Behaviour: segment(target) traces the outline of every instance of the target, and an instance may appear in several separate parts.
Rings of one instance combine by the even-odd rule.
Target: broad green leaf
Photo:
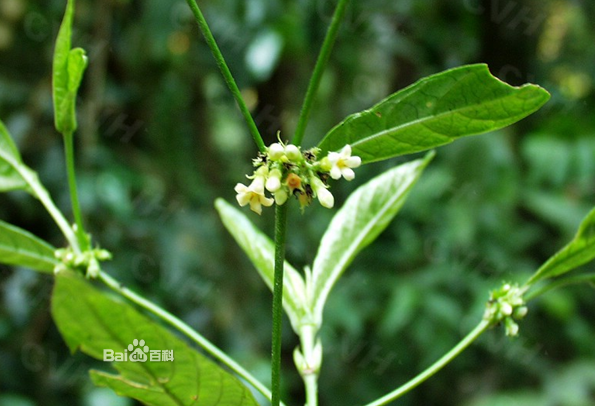
[[[4,124],[0,121],[0,192],[23,189],[27,189],[27,183],[18,169],[26,168],[25,167],[22,162],[20,154]]]
[[[27,231],[4,222],[0,220],[0,262],[5,264],[21,266],[44,272],[52,272],[55,266],[58,262],[54,255],[55,248]]]
[[[53,66],[53,94],[55,121],[56,128],[61,134],[74,133],[77,127],[76,114],[75,110],[76,106],[76,96],[85,70],[87,65],[87,58],[83,49],[79,48],[71,49],[72,26],[74,13],[74,0],[68,0],[66,11],[57,37],[54,55]]]
[[[324,305],[333,286],[358,253],[373,241],[389,224],[396,215],[404,203],[409,192],[435,154],[431,152],[423,159],[413,161],[394,168],[376,177],[353,192],[342,207],[333,218],[323,237],[313,264],[312,289],[310,295],[316,324],[321,324]]]
[[[128,352],[128,361],[105,363],[106,367],[114,366],[119,374],[96,371],[91,371],[91,377],[96,385],[109,387],[119,395],[136,399],[147,405],[156,406],[248,406],[257,405],[249,390],[238,380],[164,328],[139,313],[130,305],[115,300],[95,288],[82,277],[66,272],[57,275],[52,298],[52,314],[60,332],[71,350],[79,350],[99,360],[104,360],[104,350],[122,353],[132,345],[133,350]],[[138,347],[148,358],[144,361],[131,362],[129,356]],[[173,361],[162,360],[161,355],[150,351],[173,351]],[[141,345],[134,346],[134,340],[144,341],[148,351]],[[151,355],[159,356],[159,361],[151,360]]]
[[[350,116],[331,130],[318,145],[323,152],[340,150],[345,144],[350,144],[353,150],[353,154],[361,157],[364,163],[378,161],[401,155],[427,150],[449,143],[460,137],[478,134],[498,129],[511,124],[529,115],[541,107],[550,97],[548,92],[539,86],[528,84],[518,87],[512,87],[491,75],[486,65],[479,64],[460,67],[427,77],[385,99],[370,109]]]
[[[572,241],[571,241],[540,267],[527,283],[529,285],[541,280],[558,276],[566,273],[594,259],[595,257],[595,209],[593,209],[585,218],[580,225],[577,233]]]
[[[274,281],[274,242],[264,234],[240,211],[222,199],[217,199],[215,205],[224,224],[227,229],[247,255],[268,287],[272,290]],[[285,261],[284,272],[284,281],[283,304],[285,311],[289,318],[295,331],[299,332],[300,323],[307,315],[307,302],[305,294],[306,290],[304,281],[300,274],[289,263]]]

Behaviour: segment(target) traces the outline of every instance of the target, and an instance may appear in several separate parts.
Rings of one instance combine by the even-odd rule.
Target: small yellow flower
[[[235,186],[234,190],[237,192],[236,199],[241,207],[245,206],[249,204],[252,211],[260,215],[262,212],[262,206],[269,207],[274,203],[274,199],[265,197],[264,192],[264,177],[257,175],[249,186],[239,183]]]

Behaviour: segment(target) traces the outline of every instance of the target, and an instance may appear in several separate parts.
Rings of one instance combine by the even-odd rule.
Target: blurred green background
[[[364,109],[423,76],[466,63],[487,62],[493,74],[512,84],[535,82],[552,92],[552,100],[534,115],[505,130],[458,141],[441,149],[398,217],[374,245],[365,250],[340,281],[328,303],[322,335],[325,350],[320,389],[321,406],[364,404],[395,388],[436,360],[474,326],[481,317],[488,291],[505,280],[522,281],[570,238],[595,201],[595,2],[588,0],[353,0],[322,84],[304,145],[313,145],[346,115]],[[269,379],[271,296],[245,256],[226,233],[212,205],[216,197],[234,201],[233,186],[244,179],[256,150],[183,0],[78,0],[73,44],[86,48],[90,62],[78,103],[80,127],[76,138],[80,193],[86,222],[96,241],[115,254],[105,268],[112,275],[179,316],[225,350],[266,383]],[[400,405],[527,406],[586,406],[595,404],[595,290],[583,284],[556,291],[533,302],[518,339],[505,339],[502,328],[490,331],[436,377],[395,403]],[[328,0],[205,0],[200,2],[267,143],[273,142],[279,129],[284,140],[291,137],[309,76],[336,2]],[[131,405],[135,403],[91,386],[88,367],[106,368],[81,355],[70,356],[51,319],[48,308],[53,278],[27,270],[0,267],[0,406]],[[66,1],[62,0],[0,0],[0,116],[14,136],[27,163],[38,171],[60,207],[70,212],[61,140],[53,128],[51,98],[51,61],[53,46]],[[294,203],[290,220],[288,257],[300,269],[312,261],[321,236],[333,213],[315,204],[302,216]],[[0,218],[29,230],[58,246],[65,244],[56,227],[38,203],[21,192],[1,195]],[[300,377],[294,372],[291,353],[298,342],[285,322],[283,397],[289,406],[304,404]],[[354,181],[333,184],[338,207],[357,185],[410,157],[362,167]],[[259,217],[246,210],[251,219],[272,234],[272,210]],[[595,263],[580,271],[595,271]]]

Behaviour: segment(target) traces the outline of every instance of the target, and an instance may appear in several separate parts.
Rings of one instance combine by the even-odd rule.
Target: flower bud
[[[523,306],[516,308],[513,314],[513,317],[517,319],[521,319],[525,317],[528,312],[528,308],[526,306]]]
[[[311,184],[314,191],[320,203],[323,207],[330,208],[334,207],[334,197],[330,191],[326,187],[322,181],[318,178],[313,178]]]
[[[334,197],[330,191],[329,191],[325,188],[324,188],[317,192],[317,196],[319,201],[322,206],[331,209],[334,205]]]
[[[281,144],[277,143],[272,143],[268,148],[268,150],[269,158],[274,161],[280,160],[283,156],[285,152],[285,149]]]
[[[291,161],[298,161],[301,157],[302,156],[300,151],[298,147],[292,144],[285,146],[285,154],[287,158]]]
[[[513,311],[513,309],[511,305],[507,302],[503,302],[500,304],[500,308],[503,315],[508,316],[512,315]]]
[[[276,169],[273,169],[270,173],[265,186],[267,190],[273,193],[280,189],[281,185],[281,179],[282,175],[280,170]]]
[[[511,318],[507,318],[504,320],[506,335],[509,336],[513,337],[518,335],[519,329],[519,328],[518,324],[514,322]]]
[[[281,188],[274,193],[275,203],[280,206],[284,204],[287,200],[288,198],[288,194],[286,189],[285,188]]]

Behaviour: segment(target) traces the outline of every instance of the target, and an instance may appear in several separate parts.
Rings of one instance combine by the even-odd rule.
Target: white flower
[[[337,181],[342,176],[349,181],[355,177],[355,174],[352,168],[358,168],[361,164],[361,158],[357,156],[351,156],[352,151],[350,145],[345,145],[340,152],[330,152],[327,157],[330,165],[330,176]]]
[[[324,184],[320,179],[315,177],[311,180],[311,185],[320,203],[323,207],[330,208],[334,207],[334,197]]]
[[[249,186],[239,183],[236,185],[234,189],[237,193],[236,198],[240,206],[244,206],[250,203],[250,209],[254,212],[260,215],[262,211],[262,206],[270,207],[273,203],[274,199],[265,197],[264,192],[264,176],[256,176]]]

